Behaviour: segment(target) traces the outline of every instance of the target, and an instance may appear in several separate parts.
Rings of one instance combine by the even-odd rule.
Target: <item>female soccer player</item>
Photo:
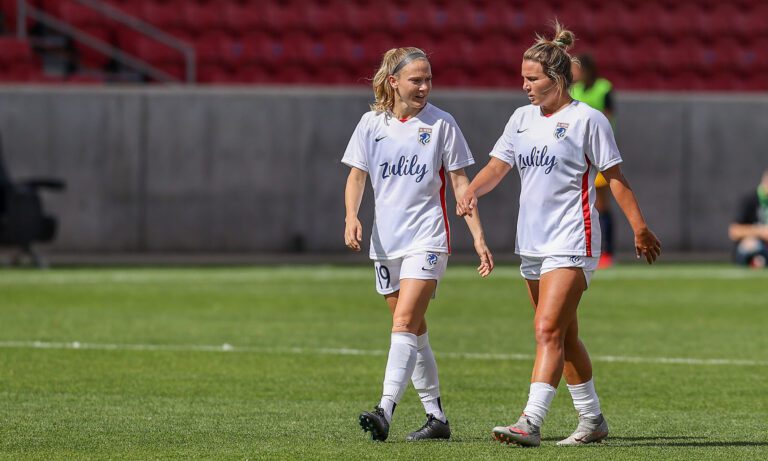
[[[521,177],[520,206],[516,239],[516,251],[522,258],[521,273],[525,279],[535,314],[536,357],[532,374],[528,403],[518,421],[510,426],[495,427],[492,434],[498,441],[528,446],[540,446],[540,430],[563,372],[579,416],[578,429],[558,445],[569,445],[599,442],[608,435],[608,426],[602,414],[593,382],[590,358],[578,335],[577,307],[597,265],[600,249],[600,230],[594,204],[595,196],[594,183],[597,172],[602,171],[616,200],[633,229],[637,255],[644,254],[648,263],[653,263],[660,253],[660,242],[647,226],[633,192],[620,170],[621,159],[609,122],[602,113],[570,97],[568,87],[572,80],[570,55],[566,52],[574,40],[573,34],[556,23],[554,40],[539,37],[536,43],[524,53],[522,65],[523,87],[532,103],[515,111],[492,151],[490,161],[474,179],[457,205],[458,215],[472,215],[479,197],[491,191],[515,165]]]
[[[411,380],[419,394],[427,414],[426,425],[408,435],[407,440],[450,438],[450,428],[441,404],[437,367],[428,339],[425,315],[427,307],[446,268],[450,247],[450,236],[445,204],[446,171],[457,198],[461,196],[469,183],[463,168],[475,163],[466,142],[453,116],[426,102],[432,86],[431,68],[426,55],[421,49],[408,47],[388,50],[373,80],[375,102],[356,127],[341,162],[351,167],[345,189],[346,223],[344,236],[347,247],[355,251],[361,250],[362,228],[358,215],[367,175],[371,179],[375,200],[375,216],[370,243],[370,256],[374,261],[376,289],[385,299],[393,316],[391,342],[380,403],[372,412],[363,412],[359,417],[361,428],[370,432],[373,440],[386,441],[394,410]],[[493,257],[486,245],[479,216],[474,214],[466,219],[474,240],[474,245],[481,261],[478,271],[484,278],[493,270]]]

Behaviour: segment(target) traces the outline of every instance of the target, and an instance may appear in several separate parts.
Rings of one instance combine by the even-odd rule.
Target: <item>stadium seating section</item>
[[[428,0],[419,2],[400,0],[111,0],[110,4],[191,44],[197,52],[197,76],[200,83],[335,85],[367,85],[383,52],[390,47],[412,45],[425,49],[431,57],[436,86],[445,87],[517,88],[521,83],[519,71],[521,53],[533,42],[536,33],[550,33],[551,20],[556,17],[575,32],[578,40],[573,53],[593,53],[602,73],[621,89],[671,90],[768,90],[768,0],[603,0],[534,2],[519,0],[502,1]],[[31,0],[35,6],[182,79],[184,75],[183,54],[102,16],[74,0]],[[0,39],[0,67],[3,81],[45,81],[31,48],[14,38]],[[104,69],[110,59],[74,42],[82,67]],[[1,0],[7,31],[12,31],[16,0]]]

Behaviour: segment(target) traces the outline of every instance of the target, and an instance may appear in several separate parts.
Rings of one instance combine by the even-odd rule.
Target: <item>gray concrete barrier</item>
[[[6,162],[13,177],[56,176],[66,180],[69,189],[61,195],[45,195],[46,207],[60,218],[60,233],[52,249],[64,252],[188,251],[192,252],[343,251],[343,189],[348,169],[339,162],[353,129],[372,98],[368,90],[275,88],[80,88],[4,86],[0,88],[0,125]],[[761,171],[768,166],[768,95],[619,93],[617,97],[617,139],[625,160],[624,168],[651,226],[657,231],[667,250],[689,252],[728,251],[726,229],[741,195],[756,186]],[[487,155],[514,109],[527,102],[520,92],[433,91],[432,102],[455,115],[478,161],[468,172],[472,177],[488,160]],[[480,203],[489,242],[497,251],[513,250],[519,186],[516,172]],[[471,240],[463,222],[452,215],[453,245],[457,250],[471,250]],[[621,251],[632,248],[632,234],[619,214],[616,240]],[[372,218],[371,190],[367,191],[360,214],[368,231]],[[455,203],[449,191],[449,206]]]

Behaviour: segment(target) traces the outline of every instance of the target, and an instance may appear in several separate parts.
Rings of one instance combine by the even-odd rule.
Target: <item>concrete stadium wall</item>
[[[343,251],[343,191],[347,170],[339,161],[351,133],[372,96],[366,90],[215,88],[76,88],[0,86],[0,130],[7,167],[13,177],[55,176],[67,180],[66,193],[44,195],[46,207],[60,218],[60,233],[51,249],[64,252],[210,252]],[[768,97],[761,95],[700,95],[621,93],[617,95],[617,138],[625,160],[624,170],[638,196],[647,218],[668,251],[728,251],[727,229],[739,197],[756,186],[761,171],[768,166]],[[478,164],[468,170],[471,177],[487,162],[487,154],[514,109],[527,102],[520,92],[434,91],[432,102],[455,115],[474,153]],[[489,241],[495,251],[513,251],[520,178],[514,172],[480,204]],[[461,220],[452,217],[453,243],[457,250],[472,249],[469,234]],[[619,250],[632,249],[632,234],[621,216],[617,232]],[[360,214],[368,231],[372,218],[372,193],[368,190]]]

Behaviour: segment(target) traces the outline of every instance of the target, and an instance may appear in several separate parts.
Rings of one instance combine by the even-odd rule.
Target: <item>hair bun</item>
[[[556,35],[554,39],[553,38],[553,43],[559,47],[567,50],[569,48],[574,44],[575,38],[574,34],[570,31],[562,28],[562,26],[558,23],[556,23]]]

